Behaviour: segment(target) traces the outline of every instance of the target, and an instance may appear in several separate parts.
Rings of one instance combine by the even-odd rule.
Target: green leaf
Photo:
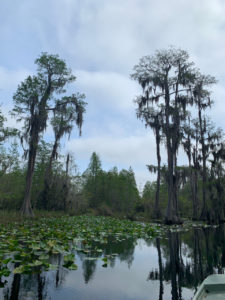
[[[73,261],[74,261],[74,259],[75,255],[73,254],[67,254],[69,255],[65,255],[64,258],[64,262]]]
[[[108,258],[106,257],[104,257],[103,259],[102,257],[102,261],[106,263],[108,262]]]
[[[42,265],[43,264],[40,260],[36,260],[32,263],[28,265],[32,266],[37,267]]]
[[[49,255],[47,254],[42,254],[39,256],[39,260],[49,260]]]
[[[72,264],[67,268],[70,270],[77,270],[78,266],[77,265],[73,263],[74,264]]]
[[[58,269],[58,265],[52,264],[47,264],[47,270],[57,270]]]
[[[6,258],[8,259],[4,259],[2,262],[5,264],[9,264],[7,263],[9,262],[13,259],[11,258]]]
[[[13,272],[15,274],[21,274],[25,271],[25,267],[22,265],[20,265],[20,266],[14,269]]]

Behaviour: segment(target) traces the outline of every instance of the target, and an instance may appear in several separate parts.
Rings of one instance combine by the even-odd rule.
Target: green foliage
[[[142,199],[146,216],[147,217],[153,218],[154,207],[156,188],[157,190],[157,184],[158,183],[154,182],[147,181],[144,187],[142,194]],[[160,186],[159,200],[160,205],[159,207],[162,217],[166,209],[168,194],[167,183],[164,181],[166,180],[161,179]]]
[[[101,163],[98,155],[94,152],[90,158],[90,162],[88,168],[84,173],[85,182],[84,189],[85,196],[87,197],[90,207],[95,207],[97,208],[102,202],[102,198],[104,190],[104,182],[103,184],[104,178],[104,173],[101,168]]]
[[[45,176],[46,169],[49,162],[50,157],[51,153],[52,145],[53,144],[47,143],[43,140],[41,140],[37,150],[37,155],[33,178],[32,195],[32,202],[35,208],[42,209],[44,208],[41,202],[41,195],[44,188],[44,184]]]
[[[135,179],[133,171],[131,168],[128,171],[123,169],[118,174],[118,170],[115,168],[107,172],[103,171],[101,168],[101,162],[97,154],[93,153],[91,157],[90,163],[88,169],[84,173],[85,182],[84,185],[84,194],[87,198],[91,208],[102,208],[107,206],[114,211],[128,215],[132,215],[134,212],[135,205],[139,198],[139,193],[137,188]]]
[[[0,171],[1,176],[0,187],[0,209],[18,209],[21,205],[23,197],[25,185],[25,170],[19,159],[20,157],[18,151],[18,144],[14,142],[8,149],[1,146],[0,149],[1,173]]]
[[[6,120],[7,122],[7,120],[3,115],[1,111],[0,112],[0,145],[8,139],[8,138],[17,136],[19,133],[19,131],[17,129],[13,128],[5,127],[4,124]]]
[[[12,223],[7,226],[1,226],[0,235],[0,276],[8,277],[11,273],[18,274],[40,273],[44,270],[57,269],[58,266],[50,264],[50,259],[52,255],[63,255],[63,267],[72,270],[76,270],[77,266],[75,263],[75,251],[84,253],[90,261],[89,253],[95,254],[97,257],[102,258],[105,268],[111,256],[102,256],[102,248],[109,241],[120,241],[126,238],[143,238],[150,239],[154,234],[154,229],[150,226],[146,224],[136,223],[125,220],[124,221],[107,217],[99,217],[81,216],[79,217],[44,218],[36,221],[27,221],[19,223]],[[97,241],[98,247],[95,246]]]
[[[180,223],[180,207],[188,209],[188,215],[190,215],[190,206],[186,204],[182,195],[182,206],[179,203],[180,190],[185,184],[183,179],[187,180],[187,172],[189,177],[189,182],[191,194],[194,219],[206,220],[211,213],[208,209],[209,202],[207,190],[208,178],[208,169],[207,165],[210,159],[213,144],[217,143],[221,138],[221,131],[215,131],[211,123],[203,113],[206,109],[211,107],[212,103],[210,87],[217,82],[213,76],[201,74],[199,70],[195,68],[194,63],[189,60],[189,56],[187,52],[183,50],[171,47],[168,49],[158,50],[151,56],[145,56],[140,59],[138,64],[134,66],[134,73],[130,76],[142,86],[142,93],[136,98],[137,108],[137,117],[144,121],[146,126],[152,128],[156,137],[156,143],[158,168],[149,166],[149,170],[155,172],[158,170],[158,182],[156,194],[156,205],[158,203],[160,160],[160,149],[159,144],[165,143],[167,154],[167,163],[166,180],[168,188],[168,203],[165,218],[166,224]],[[182,145],[188,157],[189,167],[177,167],[178,152],[181,145]],[[200,204],[198,196],[199,192],[198,179],[201,175],[202,183],[201,215],[199,215],[200,208]],[[224,212],[224,207],[223,200],[217,200],[222,197],[211,196],[220,207]],[[194,114],[198,116],[197,122],[191,118]],[[219,219],[224,221],[224,213],[221,213]],[[188,110],[195,105],[196,110],[193,114],[193,110]],[[212,195],[216,193],[211,190]]]
[[[33,175],[35,164],[37,151],[41,136],[46,129],[47,125],[47,121],[51,112],[54,112],[52,122],[56,137],[54,154],[51,158],[55,158],[57,145],[60,139],[65,133],[70,133],[73,127],[71,122],[75,121],[81,132],[85,102],[83,100],[85,95],[75,94],[68,96],[62,96],[59,100],[57,96],[66,92],[65,87],[66,85],[76,80],[64,61],[60,59],[58,55],[50,55],[46,53],[42,53],[35,61],[37,68],[37,74],[33,76],[28,76],[18,87],[16,92],[13,97],[14,107],[12,111],[12,115],[17,117],[17,121],[24,121],[23,132],[21,136],[22,144],[24,139],[28,145],[28,149],[25,151],[25,155],[28,155],[28,163],[26,179],[26,186],[24,200],[21,212],[28,216],[33,216],[30,199]],[[51,163],[49,168],[51,171]]]
[[[224,160],[224,138],[222,130],[216,129],[208,118],[203,113],[212,103],[209,87],[216,82],[215,77],[202,75],[189,60],[188,52],[178,49],[171,48],[167,50],[156,51],[155,55],[143,57],[135,67],[132,76],[143,88],[143,94],[135,99],[138,105],[137,117],[144,121],[146,126],[153,129],[156,139],[157,165],[148,165],[149,172],[158,173],[157,182],[147,182],[141,198],[136,185],[133,169],[119,171],[116,167],[108,171],[103,170],[99,156],[94,152],[91,157],[88,167],[84,174],[80,175],[71,159],[71,155],[65,156],[60,155],[60,141],[64,135],[70,135],[75,124],[80,134],[86,105],[83,94],[75,93],[65,96],[67,84],[74,82],[75,78],[65,62],[56,55],[50,55],[44,52],[36,60],[37,70],[36,75],[27,77],[19,86],[13,97],[14,107],[12,114],[19,121],[24,121],[24,126],[22,132],[4,125],[6,120],[0,110],[0,209],[17,209],[21,206],[24,194],[26,200],[32,199],[33,208],[53,210],[66,210],[73,214],[89,212],[97,214],[126,216],[132,219],[139,213],[154,218],[154,202],[159,204],[160,217],[164,216],[167,207],[168,222],[178,221],[180,217],[191,217],[195,208],[196,220],[200,215],[200,210],[205,207],[205,214],[210,222],[220,222],[224,220],[225,183]],[[28,154],[28,165],[24,167],[17,142],[8,145],[8,138],[20,136],[23,148],[26,141],[25,158]],[[177,166],[178,149],[182,145],[188,158],[188,166]],[[43,139],[48,119],[54,131],[54,141],[48,143]],[[161,167],[160,147],[162,143],[167,146],[168,164]],[[193,120],[187,108],[196,105],[198,118]]]

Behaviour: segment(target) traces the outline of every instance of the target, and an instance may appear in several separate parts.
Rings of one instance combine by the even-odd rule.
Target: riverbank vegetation
[[[36,210],[64,213],[72,215],[87,214],[113,216],[135,220],[151,219],[170,224],[180,224],[185,219],[201,220],[210,223],[224,222],[225,180],[225,151],[224,134],[220,128],[216,128],[208,116],[208,112],[212,105],[211,88],[217,82],[213,76],[202,74],[190,60],[187,51],[171,48],[158,51],[152,56],[144,56],[135,67],[131,77],[141,85],[143,92],[135,100],[138,118],[144,122],[145,126],[154,132],[156,149],[156,165],[148,165],[148,157],[146,157],[146,165],[150,172],[156,173],[156,181],[146,183],[142,191],[138,190],[132,168],[119,170],[116,166],[109,170],[103,170],[100,156],[93,151],[89,164],[83,174],[79,173],[73,156],[69,153],[60,153],[60,142],[63,137],[68,137],[76,125],[80,136],[86,107],[85,95],[73,92],[69,97],[66,90],[67,85],[75,81],[75,77],[64,61],[56,55],[42,54],[36,59],[37,71],[36,75],[28,76],[19,86],[13,97],[14,107],[10,114],[23,124],[22,130],[5,127],[5,116],[0,113],[0,211],[19,211],[24,216],[33,217]],[[181,150],[186,154],[188,165],[178,165],[179,154]],[[47,140],[44,134],[48,126],[51,126],[54,134],[54,141]],[[167,154],[167,163],[162,165],[161,156],[164,147]]]

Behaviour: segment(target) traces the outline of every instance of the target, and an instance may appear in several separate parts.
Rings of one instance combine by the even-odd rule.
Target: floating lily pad
[[[107,256],[104,249],[109,242],[119,242],[131,238],[150,238],[154,235],[156,231],[154,226],[141,223],[107,217],[84,216],[68,217],[65,216],[60,218],[45,218],[36,221],[32,220],[21,223],[15,223],[1,228],[0,235],[0,276],[7,276],[12,272],[16,274],[39,272],[43,270],[56,269],[59,267],[50,263],[50,259],[52,255],[63,255],[64,267],[71,270],[76,270],[77,266],[75,263],[75,251],[81,251],[87,260],[95,260],[99,258],[103,255],[103,267],[107,267],[108,259],[116,255],[115,253]],[[7,268],[7,263],[11,267]]]

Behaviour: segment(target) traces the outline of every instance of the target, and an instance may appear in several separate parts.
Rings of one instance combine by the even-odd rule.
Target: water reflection
[[[47,289],[45,289],[45,276],[40,274],[33,274],[29,276],[25,275],[23,276],[19,274],[15,274],[13,277],[12,281],[11,288],[8,287],[4,289],[3,296],[5,298],[0,298],[3,299],[15,300],[20,299],[37,299],[41,300],[46,299],[47,295]]]
[[[96,256],[96,252],[91,252],[88,254],[92,257],[96,257],[96,260],[87,260],[86,257],[88,256],[81,252],[76,253],[82,262],[83,275],[85,283],[88,284],[88,283],[92,278],[93,280],[94,275],[97,265],[97,258],[99,258],[103,256],[110,256],[109,266],[112,268],[115,266],[116,257],[119,258],[120,262],[126,262],[128,267],[129,268],[130,268],[134,259],[134,251],[136,244],[136,240],[132,239],[129,239],[125,240],[120,241],[122,242],[117,243],[109,241],[108,243],[104,245],[103,250],[103,252]],[[97,243],[93,243],[93,248],[98,248],[99,244]]]
[[[225,261],[225,244],[224,225],[215,229],[210,228],[196,229],[184,234],[180,233],[173,233],[169,232],[167,241],[156,239],[155,243],[158,254],[158,269],[150,271],[148,278],[150,280],[159,280],[160,283],[159,288],[159,300],[163,299],[163,282],[171,282],[171,296],[172,300],[183,299],[182,294],[182,288],[193,289],[196,293],[197,288],[208,275],[215,273],[224,273]],[[162,251],[164,260],[162,262]]]
[[[25,299],[101,299],[156,299],[163,300],[170,299],[174,300],[189,299],[193,296],[197,288],[204,278],[213,273],[224,273],[225,261],[225,233],[224,226],[216,228],[197,228],[185,233],[170,232],[163,238],[157,238],[151,241],[129,239],[118,242],[105,244],[103,248],[103,253],[90,252],[88,255],[97,260],[87,260],[87,254],[80,251],[76,254],[77,271],[69,271],[62,267],[62,256],[53,256],[51,263],[59,265],[56,271],[44,272],[40,274],[24,275],[16,274],[10,278],[8,284],[0,292],[0,299],[8,300]],[[107,268],[102,267],[103,263],[100,258],[107,255],[110,259]],[[98,244],[94,245],[98,249]],[[117,256],[113,256],[116,252]]]
[[[21,275],[19,274],[15,274],[13,277],[13,279],[11,291],[10,298],[8,299],[13,300],[18,299],[19,292],[20,288]]]

